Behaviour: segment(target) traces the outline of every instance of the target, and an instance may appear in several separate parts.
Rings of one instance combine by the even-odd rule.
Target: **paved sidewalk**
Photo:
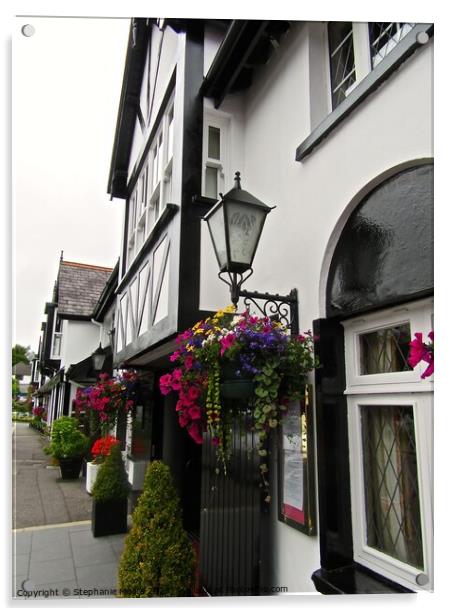
[[[91,498],[86,491],[85,486],[86,480],[81,477],[76,480],[63,481],[60,477],[59,467],[50,465],[50,457],[43,453],[43,447],[48,443],[47,439],[31,428],[27,424],[15,423],[13,429],[13,528],[21,528],[91,519]]]
[[[91,516],[92,500],[85,488],[85,479],[81,477],[77,480],[61,481],[59,468],[49,466],[50,458],[43,453],[43,448],[47,443],[47,439],[28,427],[28,424],[14,423],[13,428],[13,527],[12,550],[12,597],[19,599],[51,599],[110,598],[115,596],[118,564],[123,547],[125,535],[112,535],[105,537],[93,538],[91,530]]]
[[[123,549],[125,535],[112,535],[95,539],[92,535],[90,522],[81,522],[29,529],[20,529],[13,532],[13,581],[12,596],[17,599],[64,600],[75,599],[114,598],[117,586],[117,571],[119,559]]]

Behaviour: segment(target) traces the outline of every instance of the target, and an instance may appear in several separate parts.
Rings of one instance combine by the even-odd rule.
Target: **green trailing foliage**
[[[83,457],[87,450],[89,442],[88,438],[79,430],[79,423],[77,419],[72,417],[61,417],[53,422],[51,430],[51,441],[49,445],[44,448],[45,453],[52,456],[57,459],[66,458]]]
[[[119,593],[121,597],[175,597],[192,595],[195,579],[195,568],[196,564],[195,553],[188,536],[182,525],[182,519],[178,495],[173,484],[169,467],[160,461],[150,462],[145,479],[144,488],[133,514],[132,528],[126,539],[124,552],[121,557],[118,574],[119,582]]]
[[[120,445],[115,445],[111,447],[110,452],[103,463],[100,467],[92,490],[92,496],[94,501],[103,502],[115,500],[120,500],[126,498],[129,492],[129,486],[120,448]]]

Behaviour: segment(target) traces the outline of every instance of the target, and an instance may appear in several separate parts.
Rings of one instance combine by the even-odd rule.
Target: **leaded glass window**
[[[414,23],[377,22],[373,22],[369,24],[369,39],[371,52],[372,68],[375,68],[382,59],[387,56],[390,52],[414,26]]]
[[[333,109],[346,98],[349,90],[356,80],[353,34],[353,24],[350,22],[330,22],[328,29],[330,52],[331,85],[332,93],[332,101]]]
[[[411,339],[410,326],[408,322],[397,326],[383,328],[373,331],[361,334],[359,337],[360,349],[360,374],[365,375],[407,371],[412,369],[408,364],[409,344]]]
[[[413,410],[411,406],[361,406],[361,420],[367,535],[367,545],[403,562],[421,569],[423,564],[422,535],[417,467],[417,457]]]

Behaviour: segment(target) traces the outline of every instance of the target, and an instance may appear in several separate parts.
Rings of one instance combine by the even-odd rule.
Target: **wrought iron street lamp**
[[[241,187],[240,173],[236,172],[235,176],[234,187],[224,195],[220,194],[221,198],[206,215],[203,219],[207,222],[220,270],[219,277],[230,286],[233,304],[237,304],[241,285],[253,273],[252,265],[266,217],[273,208],[266,205]],[[225,279],[221,275],[227,275],[229,280]]]
[[[92,354],[92,360],[93,368],[96,372],[100,372],[102,370],[105,360],[106,356],[106,352],[104,348],[103,350],[101,343],[99,346]]]
[[[269,207],[241,187],[240,173],[236,171],[234,187],[224,195],[220,194],[220,199],[203,218],[207,222],[214,249],[220,270],[218,275],[220,279],[228,285],[230,289],[232,302],[236,307],[240,298],[244,298],[245,307],[249,308],[251,302],[259,309],[262,314],[269,316],[277,316],[291,327],[292,333],[298,333],[298,302],[296,288],[287,296],[266,293],[252,292],[242,290],[242,285],[253,273],[252,265],[267,215],[275,207]]]

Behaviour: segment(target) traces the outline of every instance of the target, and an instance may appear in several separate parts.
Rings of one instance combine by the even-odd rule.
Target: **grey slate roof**
[[[113,269],[99,266],[64,261],[60,261],[58,280],[58,312],[60,315],[77,316],[91,316],[94,308],[105,285]]]

